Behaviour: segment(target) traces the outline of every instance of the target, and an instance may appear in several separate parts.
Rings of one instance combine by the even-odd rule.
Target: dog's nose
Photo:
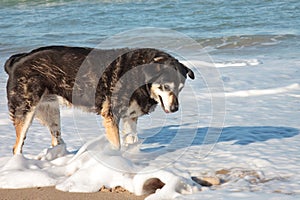
[[[174,104],[176,105],[172,105],[170,108],[170,111],[173,112],[179,111],[178,110],[178,106],[179,108],[178,104]]]
[[[170,106],[170,110],[171,112],[175,112],[178,111],[179,106],[177,98],[174,98],[172,105]]]

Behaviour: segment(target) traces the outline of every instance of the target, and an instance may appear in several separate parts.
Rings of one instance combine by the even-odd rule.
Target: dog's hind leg
[[[44,125],[47,126],[51,134],[52,140],[52,146],[55,146],[64,143],[64,142],[61,137],[60,115],[59,104],[59,103],[56,95],[50,95],[46,94],[48,95],[44,95],[37,108],[36,114],[36,118]]]
[[[11,120],[12,120],[15,128],[16,136],[16,141],[13,148],[13,154],[22,154],[22,149],[27,132],[32,122],[33,118],[35,114],[36,106],[37,103],[33,102],[32,98],[25,97],[21,94],[17,94],[14,90],[7,95],[9,95],[8,102]]]
[[[27,132],[30,125],[35,114],[36,108],[41,99],[41,98],[45,91],[45,89],[39,81],[39,77],[33,76],[29,78],[21,77],[17,79],[16,78],[12,79],[10,76],[7,85],[7,93],[10,116],[12,120],[15,127],[16,135],[16,140],[15,144],[13,148],[13,154],[22,154],[22,149]]]
[[[27,112],[22,118],[18,117],[13,118],[13,122],[15,127],[16,135],[16,140],[15,144],[13,148],[13,154],[22,154],[22,148],[24,144],[24,140],[26,139],[26,134],[30,125],[31,125],[33,117],[34,117],[35,108],[32,108],[31,111]]]

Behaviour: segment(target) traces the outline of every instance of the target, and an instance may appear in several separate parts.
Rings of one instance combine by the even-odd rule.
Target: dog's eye
[[[163,85],[163,89],[166,91],[170,91],[171,89],[169,85]]]

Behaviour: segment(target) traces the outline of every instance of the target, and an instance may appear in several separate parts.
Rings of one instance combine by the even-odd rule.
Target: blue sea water
[[[126,41],[111,41],[111,48],[131,46],[143,38],[143,28],[153,27],[152,29],[168,29],[185,35],[198,42],[210,57],[215,61],[228,62],[249,59],[254,59],[263,64],[260,69],[266,69],[260,73],[255,69],[244,69],[244,73],[240,73],[234,78],[247,79],[244,74],[256,73],[261,75],[261,81],[256,81],[260,86],[268,82],[264,82],[265,74],[271,74],[267,70],[279,73],[286,72],[289,80],[286,84],[298,82],[300,62],[300,0],[253,0],[249,1],[241,0],[230,1],[224,0],[197,0],[191,1],[185,0],[163,1],[153,0],[149,1],[133,0],[50,0],[45,1],[35,0],[0,0],[0,66],[4,64],[5,60],[12,54],[29,51],[40,46],[51,45],[62,45],[95,47],[104,40],[121,33],[127,37]],[[160,43],[162,39],[154,36],[148,43]],[[136,29],[141,30],[138,35],[125,34]],[[225,71],[224,82],[230,83]],[[0,71],[2,77],[6,76],[2,67]],[[193,54],[195,49],[191,48],[187,54]],[[178,49],[185,45],[182,42],[178,43]],[[2,82],[6,82],[6,78],[2,78]],[[279,78],[273,76],[269,79]],[[173,46],[177,44],[175,40]],[[273,86],[282,86],[278,84]]]
[[[115,34],[137,28],[147,27],[168,28],[187,35],[197,41],[203,46],[220,52],[225,50],[255,47],[268,46],[270,50],[275,49],[281,49],[286,54],[293,56],[299,55],[300,37],[300,2],[296,0],[287,0],[281,1],[273,0],[253,0],[249,1],[239,0],[232,1],[222,0],[206,0],[190,1],[186,0],[162,1],[153,0],[149,1],[133,0],[80,0],[76,1],[68,0],[50,0],[44,1],[24,0],[20,1],[0,0],[0,51],[1,63],[8,54],[29,50],[39,46],[56,44],[78,46],[89,46],[94,47],[103,40]]]

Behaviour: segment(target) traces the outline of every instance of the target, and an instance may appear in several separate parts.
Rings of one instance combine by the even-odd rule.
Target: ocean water
[[[296,68],[300,66],[299,56],[300,52],[300,2],[296,0],[273,1],[265,0],[244,1],[240,0],[232,1],[220,0],[208,1],[204,0],[196,1],[179,0],[175,1],[165,1],[101,0],[94,0],[90,1],[84,0],[73,1],[69,0],[54,0],[42,1],[24,0],[20,1],[0,0],[0,66],[4,64],[5,60],[12,54],[29,51],[40,46],[51,45],[62,45],[95,47],[103,41],[121,33],[126,39],[119,40],[110,39],[107,48],[126,47],[131,47],[143,39],[143,30],[150,27],[154,30],[166,29],[177,32],[191,38],[201,46],[202,51],[198,53],[191,47],[183,47],[188,50],[187,54],[192,55],[201,61],[203,52],[209,56],[211,62],[215,62],[227,65],[233,65],[241,62],[247,65],[253,61],[260,64],[260,68],[272,71],[281,68],[288,76],[299,77],[299,72]],[[150,46],[154,43],[161,43],[162,37],[149,37],[152,31],[147,31],[146,42],[142,42],[142,46]],[[173,41],[173,46],[179,49],[186,45],[182,42]],[[230,84],[229,77],[224,76],[224,84]],[[2,67],[0,71],[1,76],[5,76]],[[160,45],[164,49],[168,50],[168,45],[164,46]],[[135,33],[126,35],[127,31]],[[244,74],[239,74],[242,79]],[[5,77],[1,81],[6,82]],[[140,28],[138,32],[133,31]],[[260,81],[260,85],[265,83]]]
[[[220,78],[225,92],[237,94],[241,91],[253,91],[283,88],[298,85],[300,80],[300,2],[296,0],[274,1],[244,1],[240,0],[234,1],[217,0],[213,1],[189,1],[185,0],[171,1],[139,1],[125,0],[111,1],[107,0],[79,1],[54,0],[44,1],[15,1],[1,0],[0,5],[0,65],[3,66],[6,59],[12,54],[29,51],[40,46],[51,45],[63,45],[96,47],[106,40],[105,48],[130,47],[138,46],[149,47],[157,45],[165,50],[174,49],[185,49],[184,54],[192,60],[213,62],[218,69]],[[299,127],[299,106],[298,93],[289,98],[283,95],[279,98],[270,96],[244,100],[227,98],[225,125],[281,125],[291,127]],[[0,74],[0,90],[1,98],[0,102],[4,110],[0,117],[7,122],[6,95],[5,87],[7,76],[1,67]],[[207,104],[201,99],[201,112],[210,115],[209,103]],[[174,36],[174,32],[191,39],[192,43],[187,40],[180,41]],[[206,87],[200,80],[191,85],[192,89]],[[206,91],[199,90],[195,92],[201,97]],[[201,125],[209,127],[208,121],[203,120]],[[259,117],[255,116],[253,110],[260,111]],[[268,112],[263,112],[266,108],[270,107]],[[201,74],[201,62],[198,67]],[[253,109],[247,109],[249,105]]]
[[[261,54],[269,51],[292,58],[299,54],[300,16],[300,2],[296,0],[273,1],[269,0],[263,1],[258,0],[250,1],[244,1],[240,0],[234,1],[219,0],[209,1],[204,0],[198,1],[179,0],[175,1],[160,1],[106,0],[94,0],[90,1],[84,0],[76,1],[66,0],[30,1],[26,0],[18,1],[0,0],[0,49],[1,61],[10,54],[22,51],[26,51],[39,46],[57,44],[79,46],[89,46],[94,47],[103,40],[121,32],[145,27],[168,28],[187,35],[200,43],[203,47],[207,47],[209,54],[216,51],[226,54],[240,53],[243,48],[246,54],[255,53]],[[127,44],[120,44],[121,47]]]
[[[144,29],[151,27],[151,31],[147,31],[146,42],[142,42],[143,46],[150,46],[154,43],[162,43],[162,37],[158,36],[148,37],[154,29],[165,29],[177,32],[191,38],[201,46],[202,50],[210,57],[210,61],[225,64],[244,63],[249,64],[249,60],[259,63],[260,69],[272,70],[283,69],[280,71],[297,78],[300,72],[296,68],[300,66],[299,56],[300,52],[300,2],[296,0],[272,1],[244,1],[240,0],[232,1],[220,0],[208,1],[204,0],[196,1],[179,0],[175,1],[146,1],[118,0],[114,1],[106,0],[94,0],[90,1],[84,0],[72,1],[61,0],[35,1],[24,0],[20,1],[0,0],[0,65],[2,65],[9,56],[15,53],[25,52],[41,46],[50,45],[62,45],[95,47],[108,38],[107,48],[126,47],[133,46],[143,39]],[[197,53],[193,47],[183,47],[188,50],[188,54],[193,56],[200,60],[203,52]],[[120,33],[127,38],[119,41],[110,38]],[[180,49],[186,44],[170,40],[176,48]],[[258,71],[246,68],[244,72],[254,73]],[[230,84],[229,78],[224,76],[224,82]],[[159,45],[168,51],[168,46]],[[136,33],[127,35],[126,31]],[[3,76],[3,67],[0,72]],[[135,32],[136,28],[141,30]],[[261,73],[266,78],[265,73]],[[260,81],[260,85],[265,83]]]
[[[86,0],[70,1],[65,0],[29,1],[0,0],[0,66],[12,54],[29,51],[40,46],[51,45],[63,45],[114,48],[121,47],[158,47],[169,52],[193,69],[196,75],[196,80],[189,80],[180,95],[180,111],[167,115],[159,107],[152,114],[139,118],[138,130],[140,142],[127,151],[116,152],[111,150],[108,144],[101,135],[103,128],[97,116],[74,109],[62,108],[62,131],[69,153],[65,151],[65,145],[49,149],[51,139],[47,129],[34,120],[30,128],[24,146],[24,158],[20,156],[11,157],[11,150],[15,140],[15,133],[7,111],[6,88],[7,76],[1,66],[0,74],[0,188],[10,187],[15,188],[38,186],[55,186],[65,191],[93,192],[99,190],[99,185],[107,184],[113,187],[119,185],[138,194],[144,181],[153,177],[164,179],[167,186],[156,193],[151,199],[168,199],[173,198],[180,193],[185,194],[193,182],[190,176],[215,175],[225,180],[224,184],[194,192],[189,196],[179,196],[179,199],[229,199],[299,199],[300,167],[299,147],[300,133],[300,0],[254,0],[250,1],[238,0],[233,1],[219,0],[180,1]],[[100,157],[100,162],[95,163],[87,156],[88,146]],[[146,170],[153,169],[153,174],[142,173],[132,177],[133,166]],[[128,166],[131,175],[119,174],[115,169],[127,170]],[[228,174],[217,174],[224,169]],[[203,153],[210,153],[203,159]],[[215,136],[214,131],[222,130]],[[30,180],[27,184],[22,180]],[[31,180],[34,175],[35,181]]]
[[[225,92],[237,94],[241,91],[255,91],[289,87],[300,83],[300,2],[295,0],[275,1],[227,1],[223,0],[207,1],[189,1],[185,0],[171,1],[136,1],[128,0],[110,1],[106,0],[80,1],[53,0],[45,1],[15,1],[1,0],[0,5],[0,65],[3,66],[6,59],[12,54],[29,51],[40,46],[51,45],[62,45],[95,47],[104,43],[106,48],[128,47],[141,46],[145,47],[158,46],[165,50],[184,49],[184,54],[189,60],[204,61],[214,63],[217,68]],[[225,126],[234,125],[281,125],[291,127],[299,127],[299,105],[298,94],[294,94],[293,98],[263,96],[259,98],[243,100],[227,98]],[[209,100],[200,99],[207,90],[200,89],[195,92],[196,87],[211,90],[205,84],[210,77],[205,77],[201,82],[202,71],[200,63],[196,68],[200,75],[196,74],[199,81],[191,82],[191,87],[199,98],[200,112],[204,114],[200,118],[211,115],[212,106]],[[4,110],[0,118],[9,124],[7,112],[5,88],[7,77],[2,67],[0,73],[0,90],[1,98],[0,102]],[[207,120],[199,121],[202,126],[208,126],[211,118],[207,117]],[[184,39],[173,37],[181,34]],[[182,55],[175,54],[180,60]],[[269,107],[269,112],[263,112]],[[255,115],[258,109],[260,114]],[[247,109],[249,105],[252,109]]]

